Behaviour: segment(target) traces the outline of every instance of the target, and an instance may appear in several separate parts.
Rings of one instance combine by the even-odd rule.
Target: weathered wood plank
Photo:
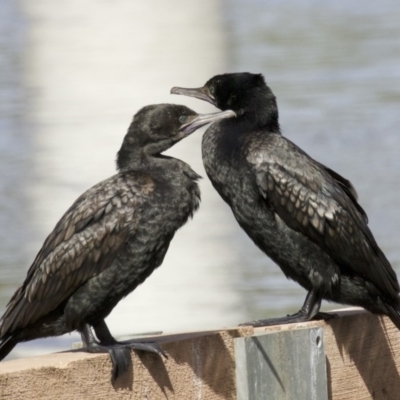
[[[325,349],[327,368],[328,396],[329,400],[352,400],[357,399],[396,400],[400,398],[400,333],[387,318],[379,317],[358,310],[339,313],[341,317],[327,322],[321,321],[261,328],[244,328],[227,329],[220,332],[198,332],[151,338],[161,343],[170,358],[163,360],[152,354],[132,355],[133,368],[126,377],[113,386],[110,381],[111,365],[108,355],[90,354],[83,352],[69,352],[9,361],[0,363],[0,398],[5,400],[28,399],[111,399],[152,399],[187,400],[196,399],[217,400],[236,399],[234,339],[273,332],[290,331],[307,328],[323,328],[323,341]]]
[[[250,335],[253,331],[252,327],[214,332],[200,332],[151,338],[160,342],[168,355],[168,359],[162,359],[153,353],[132,354],[133,369],[113,386],[110,381],[111,363],[108,355],[90,354],[79,351],[68,352],[8,361],[0,363],[0,400],[34,399],[49,400],[94,399],[98,400],[131,399],[151,400],[164,399],[175,400],[197,399],[218,400],[235,399],[236,389],[234,372],[234,360],[233,339],[242,335]]]

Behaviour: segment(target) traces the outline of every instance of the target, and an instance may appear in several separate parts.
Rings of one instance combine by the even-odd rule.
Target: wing
[[[380,249],[367,225],[367,218],[365,212],[356,200],[356,192],[350,182],[335,172],[316,162],[291,142],[279,135],[274,135],[269,142],[259,147],[249,161],[253,164],[260,193],[274,208],[279,217],[292,229],[303,234],[318,245],[336,261],[343,270],[350,274],[356,274],[368,280],[376,286],[384,296],[388,296],[397,300],[399,288],[396,275],[388,261]]]
[[[91,278],[99,274],[107,268],[127,239],[129,234],[135,232],[137,221],[137,209],[147,196],[151,195],[153,182],[147,177],[128,174],[118,174],[96,185],[80,196],[64,215],[47,238],[29,270],[23,284],[12,297],[2,318],[0,337],[7,333],[11,333],[19,328],[23,328],[53,310],[66,300],[74,291]]]
[[[322,164],[319,164],[319,166],[327,171],[335,181],[342,189],[346,194],[363,217],[365,222],[368,223],[368,216],[364,210],[358,202],[358,195],[354,187],[350,181],[343,177],[341,175]]]

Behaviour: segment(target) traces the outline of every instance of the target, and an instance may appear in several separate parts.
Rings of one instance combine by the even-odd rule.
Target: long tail
[[[400,330],[400,306],[394,306],[385,304],[389,312],[388,315],[391,320],[396,327]]]
[[[4,359],[11,351],[16,345],[18,342],[15,337],[15,336],[11,334],[0,339],[1,340],[0,345],[0,361]]]

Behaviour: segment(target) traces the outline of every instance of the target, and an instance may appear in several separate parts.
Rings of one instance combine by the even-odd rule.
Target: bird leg
[[[91,353],[109,353],[111,358],[113,367],[112,374],[112,382],[114,382],[118,377],[126,372],[131,364],[131,358],[130,349],[125,347],[117,346],[110,344],[104,344],[96,340],[91,329],[89,325],[85,324],[83,330],[81,331],[81,335],[83,343],[87,351]]]
[[[136,340],[117,341],[111,334],[104,320],[103,320],[93,327],[97,337],[102,345],[125,347],[130,349],[137,350],[152,352],[168,358],[166,354],[159,345],[155,342],[142,342],[136,339]]]
[[[112,336],[104,320],[93,327],[98,340],[96,340],[91,328],[88,324],[85,324],[81,334],[82,340],[88,352],[93,353],[109,353],[111,358],[113,367],[112,376],[113,383],[118,377],[126,372],[131,364],[131,349],[152,352],[163,356],[167,358],[166,354],[156,342],[140,342],[136,340],[118,341]]]
[[[321,313],[319,311],[321,305],[322,297],[314,290],[310,290],[307,294],[304,304],[298,312],[292,315],[288,315],[285,317],[267,319],[261,320],[257,320],[241,324],[241,326],[252,326],[256,327],[277,325],[284,324],[309,321],[313,319],[326,319],[335,318],[335,314]]]

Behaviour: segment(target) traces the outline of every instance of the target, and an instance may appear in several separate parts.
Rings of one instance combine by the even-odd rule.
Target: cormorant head
[[[157,105],[150,105],[143,108],[136,113],[125,137],[121,148],[117,156],[117,165],[119,169],[126,167],[129,163],[139,159],[143,156],[156,156],[160,154],[171,147],[176,143],[189,135],[199,128],[210,123],[235,116],[233,111],[227,110],[222,112],[207,114],[198,114],[184,105],[164,104]]]
[[[222,110],[232,109],[237,114],[238,120],[242,119],[250,121],[253,125],[262,126],[266,125],[270,128],[279,128],[278,119],[278,111],[276,99],[270,88],[266,84],[263,75],[245,72],[243,73],[230,73],[217,75],[207,81],[203,87],[194,89],[175,87],[171,89],[171,94],[179,94],[197,98],[207,101]]]

